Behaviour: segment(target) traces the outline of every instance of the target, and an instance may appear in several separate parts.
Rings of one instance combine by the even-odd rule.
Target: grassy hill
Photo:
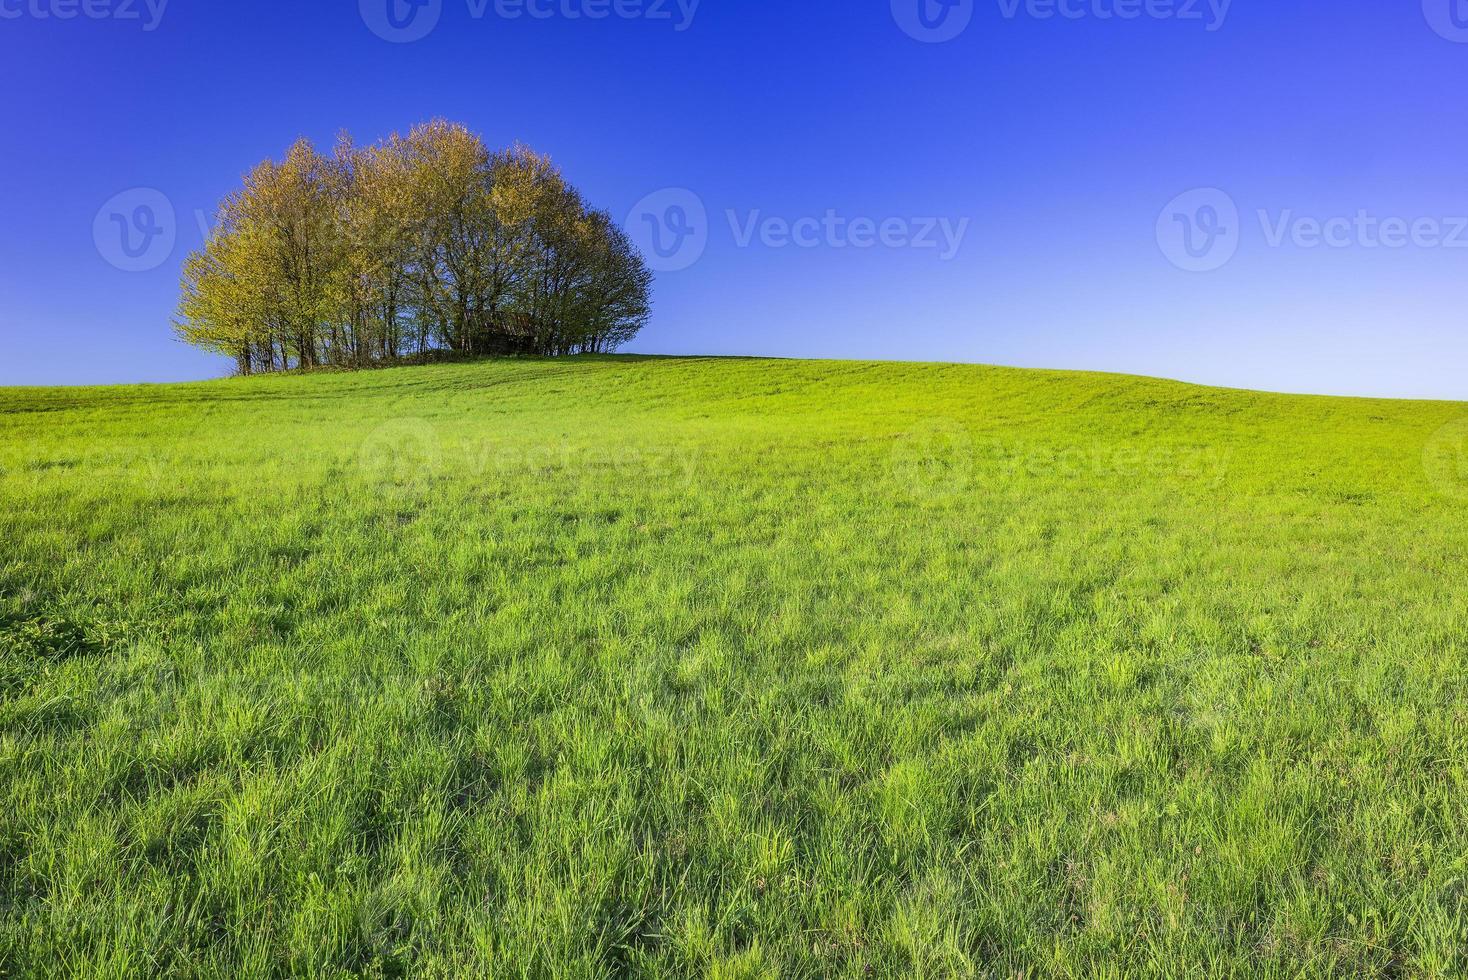
[[[1459,975],[1468,969],[1468,471],[1462,451],[1468,405],[1298,397],[1219,390],[1138,378],[956,366],[709,359],[601,358],[490,363],[153,387],[0,390],[0,975],[719,976]]]

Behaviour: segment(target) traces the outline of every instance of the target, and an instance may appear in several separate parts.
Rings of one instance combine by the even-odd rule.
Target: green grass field
[[[1468,955],[1468,405],[1276,396],[1125,377],[954,366],[712,359],[598,358],[484,363],[150,387],[0,391],[0,975],[73,976],[786,977],[1463,976]]]

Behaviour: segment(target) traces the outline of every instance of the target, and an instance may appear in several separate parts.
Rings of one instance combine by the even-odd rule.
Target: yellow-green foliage
[[[494,153],[466,127],[439,120],[363,148],[342,133],[333,157],[323,156],[308,140],[298,140],[279,163],[267,159],[245,175],[243,187],[223,200],[206,245],[185,260],[175,333],[190,345],[233,358],[240,374],[323,366],[360,368],[438,352],[471,355],[514,352],[553,355],[613,352],[637,334],[649,317],[652,274],[623,230],[604,211],[593,210],[550,162],[522,145]]]
[[[170,387],[0,392],[0,974],[141,976],[832,977],[892,976],[1456,976],[1468,969],[1468,650],[1468,405],[1254,395],[1134,378],[952,366],[689,359],[573,358],[248,379]]]

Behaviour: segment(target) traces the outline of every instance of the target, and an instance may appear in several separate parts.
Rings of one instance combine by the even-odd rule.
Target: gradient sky
[[[633,0],[429,0],[397,10],[411,40],[391,29],[384,0],[192,0],[156,0],[0,0],[0,215],[0,385],[160,381],[220,376],[230,365],[175,342],[170,328],[181,260],[203,242],[200,221],[249,167],[304,134],[328,146],[341,128],[366,142],[438,115],[466,123],[497,145],[519,140],[551,155],[587,196],[646,237],[663,221],[662,245],[682,244],[658,273],[653,320],[632,351],[966,361],[1151,374],[1247,388],[1468,399],[1468,0],[1231,0],[1133,0],[928,0],[699,0]],[[781,221],[796,227],[802,244],[785,242]]]

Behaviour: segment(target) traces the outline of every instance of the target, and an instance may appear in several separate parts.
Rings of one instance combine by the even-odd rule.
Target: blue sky
[[[464,122],[498,145],[521,140],[552,156],[595,203],[626,219],[659,271],[653,321],[632,349],[645,352],[948,360],[1145,373],[1247,388],[1468,399],[1468,99],[1468,0],[641,0],[0,0],[0,82],[7,93],[0,139],[0,384],[160,381],[217,376],[229,366],[178,344],[169,331],[182,259],[203,242],[200,221],[249,167],[304,134],[328,146],[341,128],[366,142],[436,115]]]

